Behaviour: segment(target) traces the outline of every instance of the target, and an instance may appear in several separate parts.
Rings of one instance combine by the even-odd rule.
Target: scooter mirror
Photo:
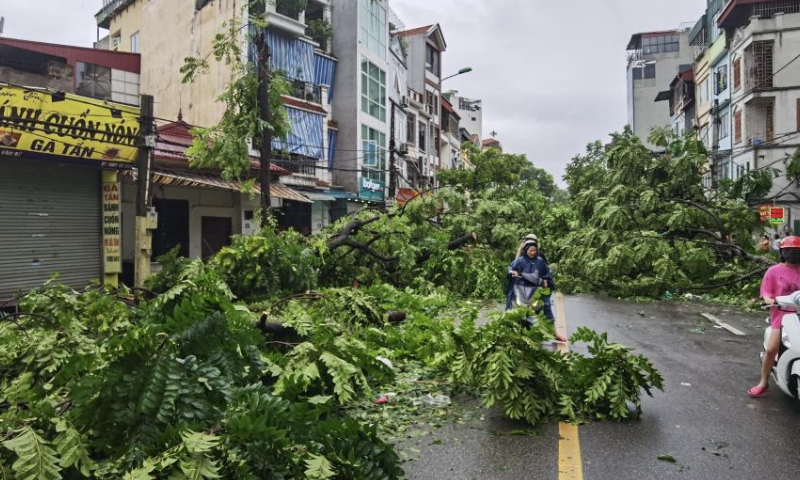
[[[775,299],[778,305],[785,308],[800,308],[800,291],[798,291],[786,296],[780,296]]]

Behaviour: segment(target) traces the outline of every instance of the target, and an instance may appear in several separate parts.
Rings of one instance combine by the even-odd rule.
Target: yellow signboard
[[[102,199],[103,219],[102,223],[103,235],[103,252],[104,274],[114,274],[121,273],[121,233],[120,200],[120,186],[118,182],[111,182],[103,181]]]
[[[38,89],[10,86],[0,83],[0,155],[19,157],[57,156],[90,163],[100,162],[106,166],[131,164],[135,161],[139,132],[139,109],[82,96],[58,93]]]

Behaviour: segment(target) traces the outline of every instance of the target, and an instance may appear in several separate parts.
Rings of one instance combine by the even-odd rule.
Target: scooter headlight
[[[783,329],[781,338],[783,345],[788,349],[792,348],[789,339],[788,332],[784,330]]]

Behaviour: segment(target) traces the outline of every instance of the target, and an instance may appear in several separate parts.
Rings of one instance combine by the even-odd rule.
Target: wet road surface
[[[691,302],[637,303],[586,296],[572,296],[565,299],[567,326],[570,331],[581,325],[609,333],[609,339],[632,347],[648,356],[665,378],[665,392],[656,392],[655,398],[644,397],[642,419],[623,423],[600,422],[579,426],[584,479],[800,479],[800,403],[785,396],[775,388],[763,399],[750,399],[745,393],[758,379],[758,362],[765,315],[740,313],[726,307]],[[399,448],[412,459],[404,465],[409,479],[558,479],[558,424],[541,426],[535,435],[515,435],[529,426],[502,418],[501,412],[484,410],[481,417],[459,424],[445,425],[430,435],[406,440]],[[719,328],[699,315],[708,312],[746,333],[742,338]],[[658,460],[659,455],[670,455],[676,463]]]

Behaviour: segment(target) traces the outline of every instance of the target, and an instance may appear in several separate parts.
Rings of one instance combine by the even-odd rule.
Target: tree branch
[[[723,283],[714,285],[701,286],[685,288],[684,290],[689,291],[704,291],[713,290],[738,283],[751,278],[759,276],[765,272],[768,268],[763,268],[758,270],[757,270]]]
[[[667,200],[677,203],[693,207],[698,209],[702,211],[708,215],[713,218],[719,229],[720,234],[723,238],[727,238],[729,234],[722,221],[712,210],[705,206],[693,201],[676,198],[671,198]]]

